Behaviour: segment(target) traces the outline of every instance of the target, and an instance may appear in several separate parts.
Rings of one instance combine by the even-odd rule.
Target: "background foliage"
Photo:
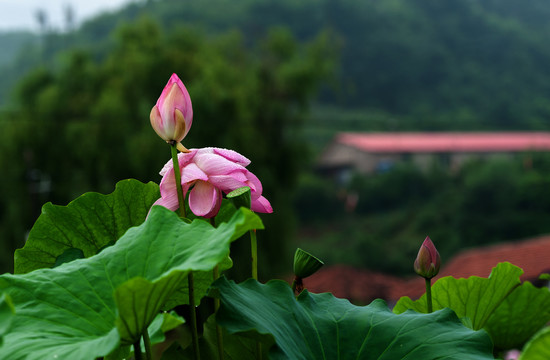
[[[341,262],[398,273],[408,272],[419,242],[429,234],[446,258],[462,247],[527,237],[549,231],[545,215],[549,205],[550,160],[542,155],[492,163],[472,163],[454,174],[435,167],[426,174],[406,165],[372,178],[357,177],[345,189],[317,177],[309,171],[317,154],[337,131],[474,130],[550,130],[550,84],[548,39],[550,6],[545,0],[522,3],[515,0],[450,1],[392,0],[388,1],[314,0],[208,1],[151,0],[135,2],[117,12],[103,14],[66,33],[52,30],[37,34],[13,33],[0,36],[2,48],[0,94],[0,235],[3,245],[2,270],[12,270],[12,250],[19,247],[46,200],[62,205],[86,191],[112,192],[116,180],[133,177],[145,182],[161,180],[156,173],[168,158],[166,146],[150,131],[147,116],[170,74],[176,71],[190,90],[196,115],[193,130],[185,144],[192,147],[217,146],[237,149],[252,160],[252,169],[264,183],[266,196],[274,203],[275,215],[263,217],[269,231],[260,234],[263,263],[274,272],[285,271],[273,267],[292,240],[304,242],[328,263]],[[345,212],[341,195],[354,192],[360,196],[355,213]],[[302,229],[297,240],[293,232],[298,225]]]
[[[115,47],[103,59],[97,60],[88,51],[73,51],[66,53],[58,68],[43,66],[29,73],[17,88],[18,105],[2,123],[2,144],[6,149],[2,154],[0,162],[8,172],[3,179],[1,207],[8,212],[0,215],[4,237],[10,239],[4,261],[8,266],[11,250],[21,246],[24,232],[39,213],[40,206],[47,200],[63,205],[85,191],[111,192],[117,180],[130,177],[145,181],[161,181],[158,173],[169,157],[168,147],[151,130],[148,115],[171,73],[176,71],[183,80],[192,96],[195,115],[193,130],[184,144],[188,147],[217,146],[231,148],[244,154],[252,160],[251,170],[263,181],[264,191],[276,210],[276,215],[265,221],[274,231],[259,235],[265,250],[275,255],[285,251],[279,239],[287,239],[293,228],[289,194],[294,186],[297,171],[303,160],[295,155],[303,150],[296,131],[303,118],[303,111],[318,82],[327,74],[332,57],[327,51],[328,36],[321,34],[305,46],[298,47],[291,33],[283,29],[274,29],[248,51],[238,31],[211,38],[190,28],[180,28],[166,33],[152,20],[144,18],[134,23],[123,25],[117,31]],[[274,264],[266,257],[267,266]]]
[[[331,181],[308,177],[303,180],[296,203],[301,219],[300,243],[320,257],[333,263],[344,263],[394,274],[411,274],[412,261],[418,252],[419,240],[429,236],[436,242],[438,250],[444,259],[450,259],[459,249],[495,243],[505,240],[512,241],[550,232],[547,215],[550,211],[550,168],[550,157],[546,154],[526,154],[514,158],[489,161],[473,160],[456,172],[449,172],[434,165],[429,171],[422,171],[410,164],[402,164],[388,172],[369,177],[356,175],[348,185],[335,188]],[[357,207],[351,212],[346,210],[344,198],[348,194],[355,194],[358,198]],[[330,217],[332,221],[325,221],[305,210],[316,207],[323,216]],[[314,198],[313,194],[325,194]]]

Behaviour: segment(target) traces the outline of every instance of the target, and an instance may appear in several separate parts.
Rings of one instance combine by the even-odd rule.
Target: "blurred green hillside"
[[[542,0],[534,0],[524,3],[517,0],[449,0],[444,2],[419,0],[358,1],[346,0],[306,0],[297,2],[289,0],[242,0],[237,2],[225,0],[196,1],[154,0],[134,3],[121,11],[103,15],[87,22],[79,29],[69,34],[51,33],[43,34],[40,54],[32,54],[33,63],[28,64],[29,53],[20,54],[12,73],[21,74],[41,61],[52,66],[59,61],[59,51],[69,48],[81,48],[91,52],[96,60],[104,58],[116,46],[111,32],[122,23],[131,22],[145,15],[157,22],[167,32],[183,25],[194,28],[210,37],[236,29],[243,35],[243,45],[248,47],[260,40],[275,26],[285,26],[300,41],[306,41],[322,31],[330,30],[334,37],[330,47],[341,59],[331,86],[325,86],[318,103],[351,109],[380,110],[398,119],[390,125],[398,129],[548,129],[549,106],[546,100],[550,91],[549,70],[550,52],[546,40],[550,34],[550,4]],[[0,93],[6,93],[5,88],[14,84],[2,80]],[[1,96],[3,106],[8,101]]]
[[[130,176],[143,181],[159,181],[158,171],[167,159],[166,145],[150,130],[148,114],[172,72],[178,73],[188,88],[193,101],[195,120],[185,145],[192,147],[215,146],[233,148],[253,160],[252,169],[264,183],[266,197],[272,200],[276,213],[265,218],[268,231],[264,232],[263,258],[267,271],[281,274],[280,257],[290,254],[289,244],[305,240],[327,259],[404,274],[410,266],[406,261],[428,234],[447,256],[464,247],[550,232],[545,215],[550,199],[543,186],[550,182],[550,169],[544,156],[533,160],[527,172],[522,158],[508,164],[471,164],[455,175],[435,168],[427,174],[408,167],[370,178],[357,177],[345,190],[310,173],[316,155],[337,131],[480,130],[550,130],[550,48],[545,43],[550,34],[550,3],[542,0],[523,2],[516,0],[388,0],[384,1],[320,0],[221,0],[201,1],[152,0],[133,3],[122,10],[92,18],[74,31],[0,35],[0,47],[6,50],[0,59],[0,164],[0,239],[4,247],[0,269],[10,270],[13,250],[21,246],[25,235],[46,200],[63,205],[85,191],[111,192],[116,181]],[[361,194],[356,213],[345,213],[340,195],[343,191]],[[489,185],[509,172],[502,187]],[[509,196],[512,189],[519,189],[518,196]],[[303,230],[296,241],[297,225]]]

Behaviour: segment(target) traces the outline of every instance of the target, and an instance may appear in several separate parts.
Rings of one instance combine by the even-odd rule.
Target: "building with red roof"
[[[319,167],[329,172],[347,169],[353,169],[365,174],[383,171],[401,161],[411,161],[424,169],[435,162],[441,163],[453,169],[458,167],[465,161],[473,157],[480,158],[510,156],[516,153],[550,151],[550,133],[539,132],[446,132],[420,133],[416,132],[404,133],[350,133],[344,132],[337,135],[321,156],[319,162]]]

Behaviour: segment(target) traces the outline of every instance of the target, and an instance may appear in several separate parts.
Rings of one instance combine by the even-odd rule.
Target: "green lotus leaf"
[[[16,275],[7,274],[0,276],[0,290],[12,297],[16,312],[11,330],[4,338],[4,344],[0,348],[0,359],[47,359],[55,355],[60,359],[94,359],[111,354],[108,359],[116,359],[113,353],[124,353],[118,349],[136,341],[144,329],[150,325],[163,306],[163,300],[180,288],[186,286],[185,278],[190,271],[208,272],[228,257],[230,243],[250,229],[263,227],[257,215],[246,209],[239,209],[229,222],[214,228],[204,221],[198,219],[190,224],[184,222],[174,213],[162,207],[153,207],[147,221],[127,231],[116,243],[90,258],[74,260],[52,269],[39,269],[26,274]],[[211,276],[207,284],[197,284],[198,288],[207,289]]]
[[[514,290],[500,305],[491,316],[485,327],[493,340],[494,346],[498,349],[504,350],[508,349],[521,348],[527,340],[540,330],[550,319],[550,292],[548,288],[537,288],[527,281]]]
[[[472,329],[477,330],[482,329],[493,313],[513,290],[522,283],[519,277],[523,273],[522,269],[509,263],[505,262],[497,265],[492,271],[488,279],[475,276],[457,279],[450,276],[441,278],[434,283],[432,287],[433,310],[448,308],[452,309],[459,317],[465,319],[464,324],[471,324]],[[423,313],[427,313],[426,296],[425,294],[415,302],[408,297],[401,297],[392,311],[398,314],[410,309]]]
[[[410,311],[397,315],[391,312],[383,300],[376,300],[368,306],[354,306],[347,300],[335,298],[331,293],[313,294],[305,290],[296,299],[287,283],[277,280],[270,281],[265,285],[251,279],[239,285],[222,277],[212,285],[219,291],[221,303],[216,319],[230,333],[244,333],[250,335],[252,331],[262,334],[272,336],[276,344],[270,350],[270,359],[375,359],[379,360],[418,359],[493,359],[491,340],[485,331],[474,331],[462,325],[456,316],[449,308],[426,315]]]
[[[0,297],[0,345],[4,335],[8,333],[12,326],[14,318],[14,307],[10,297],[4,293]]]
[[[113,193],[106,195],[93,192],[84,194],[65,206],[54,205],[50,203],[45,204],[39,217],[30,232],[25,246],[15,252],[14,269],[15,273],[26,273],[41,268],[50,268],[54,266],[58,257],[62,256],[69,249],[80,250],[85,258],[95,255],[105,246],[116,241],[130,228],[141,224],[145,219],[152,204],[160,197],[158,185],[152,182],[145,184],[133,179],[129,179],[118,182]]]
[[[534,336],[531,339],[524,347],[518,360],[546,360],[550,359],[550,327],[546,327],[541,330]]]
[[[68,262],[70,262],[74,260],[79,259],[85,258],[84,254],[81,249],[71,248],[67,248],[62,254],[57,257],[53,267],[56,267]]]

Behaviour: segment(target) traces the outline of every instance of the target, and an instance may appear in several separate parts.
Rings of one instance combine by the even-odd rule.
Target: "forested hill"
[[[69,34],[47,34],[43,40],[42,56],[34,56],[35,61],[53,62],[60,50],[74,46],[87,48],[100,57],[108,52],[112,43],[111,31],[119,25],[145,15],[153,18],[167,31],[179,26],[193,27],[208,35],[235,29],[241,31],[249,41],[262,37],[273,26],[288,26],[298,38],[304,41],[325,30],[335,34],[334,51],[340,54],[340,64],[330,90],[323,91],[319,103],[339,107],[377,110],[409,121],[408,129],[550,129],[550,46],[547,41],[550,36],[550,2],[543,0],[445,0],[368,0],[364,1],[344,0],[244,0],[236,1],[151,0],[132,4],[118,12],[105,14],[87,22],[79,30]],[[20,74],[31,66],[27,53],[24,61],[17,61],[8,74]],[[0,86],[14,85],[16,78],[6,77]]]

